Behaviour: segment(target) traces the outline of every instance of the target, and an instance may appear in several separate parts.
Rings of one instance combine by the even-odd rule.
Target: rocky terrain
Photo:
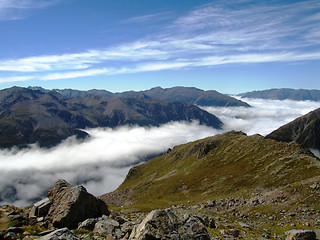
[[[63,180],[58,180],[53,188],[49,190],[46,198],[30,207],[22,209],[6,205],[0,207],[0,239],[8,240],[14,239],[65,240],[98,239],[102,240],[119,239],[141,240],[150,239],[233,239],[283,239],[292,240],[297,239],[312,240],[319,239],[319,211],[305,206],[294,209],[282,208],[291,197],[282,191],[262,195],[254,192],[251,199],[242,197],[218,199],[199,203],[195,205],[176,205],[163,209],[155,209],[150,212],[122,211],[110,210],[104,202],[94,197],[81,186],[73,186]],[[272,204],[280,206],[274,213],[267,213],[263,210]],[[320,185],[305,186],[311,188],[314,194],[319,194]]]
[[[311,101],[320,101],[320,90],[295,89],[283,88],[279,88],[281,89],[272,89],[259,91],[255,91],[239,94],[239,96],[246,98],[270,99],[279,100],[283,100],[287,99],[291,100],[304,101],[308,100]]]
[[[315,149],[320,150],[320,108],[319,108],[285,125],[274,131],[265,137],[279,141],[288,142],[294,141],[298,143],[307,148]]]
[[[233,239],[234,235],[240,236],[244,239],[284,239],[285,232],[294,229],[316,229],[320,227],[320,162],[312,153],[294,142],[289,143],[279,142],[265,138],[259,135],[248,136],[240,132],[230,132],[204,139],[176,147],[163,155],[131,169],[126,179],[118,190],[100,197],[115,209],[125,212],[147,212],[157,208],[165,209],[169,207],[182,214],[195,214],[203,219],[207,217],[214,218],[217,228],[209,231],[211,239]]]
[[[50,147],[55,145],[70,136],[75,136],[78,138],[84,138],[89,135],[81,129],[96,127],[116,127],[122,125],[156,126],[173,121],[188,121],[197,120],[201,124],[220,129],[223,124],[218,118],[194,105],[183,103],[171,103],[159,100],[136,98],[124,98],[116,97],[110,98],[90,95],[79,98],[68,98],[54,91],[44,93],[43,91],[14,87],[0,91],[0,147],[24,146],[24,145],[37,142],[41,147]]]

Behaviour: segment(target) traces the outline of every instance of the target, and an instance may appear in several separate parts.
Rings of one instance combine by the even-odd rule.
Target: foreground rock
[[[211,239],[206,229],[199,219],[188,215],[185,216],[184,219],[180,219],[169,209],[165,210],[155,210],[149,213],[145,219],[136,227],[133,230],[129,238],[129,239],[133,240],[156,239],[197,239],[202,240]]]
[[[55,185],[53,189],[49,190],[48,197],[52,202],[51,206],[48,213],[48,218],[52,221],[53,226],[58,227],[67,227],[72,229],[77,227],[79,222],[81,222],[89,218],[94,218],[109,214],[108,208],[106,204],[89,193],[86,190],[83,186],[73,186],[63,180],[58,180]]]
[[[95,218],[100,217],[103,215],[108,215],[109,213],[107,205],[102,201],[98,199],[86,191],[86,189],[82,186],[73,186],[64,180],[58,180],[55,185],[48,193],[48,198],[41,201],[35,204],[30,212],[30,216],[40,217],[44,217],[49,226],[53,226],[57,228],[61,228],[66,227],[70,229],[77,228],[78,224],[79,223],[89,218]]]
[[[56,230],[51,233],[39,238],[38,240],[80,240],[74,233],[67,228],[64,228]]]

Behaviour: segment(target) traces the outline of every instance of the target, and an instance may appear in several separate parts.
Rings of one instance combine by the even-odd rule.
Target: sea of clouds
[[[13,204],[17,206],[27,206],[44,197],[49,189],[54,185],[55,181],[62,178],[73,184],[83,184],[89,192],[97,196],[114,190],[121,184],[130,168],[135,165],[161,153],[177,145],[232,130],[240,130],[250,135],[258,133],[262,135],[266,135],[281,126],[319,107],[319,102],[301,101],[290,101],[246,99],[242,99],[251,105],[251,108],[239,107],[204,107],[204,109],[220,118],[224,125],[223,130],[218,130],[205,126],[200,125],[195,121],[191,123],[181,122],[173,122],[157,127],[124,126],[113,129],[107,128],[85,129],[92,136],[84,141],[79,141],[71,137],[56,147],[49,149],[41,149],[36,144],[22,150],[15,149],[5,150],[0,150],[0,204]]]

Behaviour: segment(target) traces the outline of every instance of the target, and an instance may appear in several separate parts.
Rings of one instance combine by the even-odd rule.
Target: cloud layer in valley
[[[298,117],[306,114],[315,109],[320,107],[319,102],[306,101],[278,100],[270,100],[256,99],[240,98],[244,101],[251,105],[253,108],[235,107],[229,107],[225,108],[221,107],[202,107],[207,111],[217,116],[224,124],[224,131],[235,130],[240,130],[250,135],[257,133],[264,136],[270,133],[274,130]]]
[[[92,136],[84,142],[79,142],[72,138],[67,139],[65,142],[54,148],[50,149],[41,149],[35,146],[22,150],[13,149],[0,151],[0,167],[2,171],[0,178],[0,203],[10,202],[16,205],[23,206],[30,204],[38,198],[44,196],[48,188],[52,187],[54,183],[57,179],[62,178],[74,184],[82,184],[87,187],[88,191],[96,195],[102,194],[113,190],[123,181],[130,167],[139,162],[144,161],[150,157],[164,152],[169,148],[179,144],[216,134],[217,130],[204,126],[200,125],[196,122],[190,123],[182,123],[174,122],[158,127],[153,127],[149,128],[141,127],[121,127],[114,129],[88,129],[87,132]]]
[[[205,109],[213,113],[225,123],[223,131],[199,125],[196,121],[192,123],[176,122],[169,123],[158,127],[130,127],[126,126],[113,129],[86,129],[91,136],[87,141],[80,142],[71,137],[57,147],[50,149],[41,149],[36,146],[21,150],[13,149],[0,151],[0,166],[1,170],[0,183],[0,204],[9,203],[19,206],[26,206],[45,196],[48,189],[52,187],[57,179],[62,178],[74,184],[83,184],[89,192],[98,195],[114,190],[124,179],[130,167],[153,156],[164,152],[168,149],[180,144],[231,130],[241,130],[250,135],[257,133],[265,135],[291,120],[319,107],[319,103],[314,102],[274,101],[245,99],[253,108],[233,107],[209,107]]]

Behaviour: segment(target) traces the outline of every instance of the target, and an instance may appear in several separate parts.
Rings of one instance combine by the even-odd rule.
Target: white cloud
[[[241,100],[246,102],[252,106],[251,108],[239,107],[230,107],[226,108],[220,107],[201,107],[204,109],[220,118],[221,121],[225,123],[224,129],[225,131],[232,130],[239,130],[245,132],[250,135],[253,134],[258,133],[264,136],[283,125],[295,119],[300,116],[304,115],[313,110],[317,109],[319,106],[319,102],[305,101],[298,101],[286,100],[282,101],[278,100],[269,100],[255,99],[241,98]]]
[[[0,21],[3,20],[14,20],[21,19],[25,17],[25,13],[27,10],[34,9],[38,9],[48,7],[53,5],[57,3],[59,0],[0,0]]]
[[[34,77],[32,76],[16,76],[14,77],[0,77],[0,83],[13,82],[22,81],[26,81],[34,79]]]
[[[52,187],[55,181],[60,178],[66,179],[74,184],[80,183],[85,185],[89,192],[99,195],[115,189],[123,180],[128,171],[130,166],[144,160],[149,156],[161,153],[176,145],[212,135],[216,134],[218,131],[209,127],[199,125],[197,122],[189,123],[184,123],[172,122],[159,127],[152,127],[148,128],[140,127],[120,127],[116,129],[87,129],[91,136],[91,138],[84,142],[79,142],[72,138],[67,139],[65,142],[54,148],[50,149],[41,149],[34,145],[27,149],[20,150],[16,149],[0,151],[0,167],[2,171],[0,178],[0,203],[9,202],[21,205],[31,204],[35,198],[44,196],[47,190]],[[13,197],[9,198],[11,193]]]
[[[69,73],[71,77],[83,76],[97,69],[110,69],[103,74],[119,74],[172,69],[207,67],[225,64],[241,63],[245,64],[269,62],[284,62],[314,60],[320,59],[319,38],[320,28],[319,15],[320,7],[316,0],[310,0],[301,2],[276,4],[272,3],[265,4],[248,1],[244,4],[238,1],[218,1],[214,3],[202,5],[168,24],[167,27],[162,27],[151,33],[143,39],[139,39],[103,49],[93,49],[71,54],[35,56],[17,59],[0,60],[0,71],[10,72],[11,76],[15,72],[33,72],[37,74],[39,79],[43,78],[60,79],[62,75],[68,77],[65,72],[78,70],[76,74]],[[167,14],[156,13],[149,15],[139,16],[127,21],[144,23],[147,19],[167,17]]]
[[[66,79],[82,77],[92,76],[104,74],[110,72],[110,70],[103,68],[105,69],[92,69],[83,71],[67,72],[59,73],[55,73],[40,77],[39,79],[42,80],[49,80]]]
[[[319,102],[305,102],[270,100],[243,99],[254,107],[249,108],[239,107],[206,107],[205,109],[220,118],[225,123],[222,131],[199,125],[196,121],[192,123],[174,122],[157,127],[121,127],[114,129],[107,128],[93,129],[86,129],[92,137],[83,142],[78,142],[74,138],[70,138],[55,148],[49,149],[41,149],[34,145],[27,149],[0,150],[0,166],[1,170],[0,181],[0,204],[7,203],[13,203],[20,206],[25,206],[34,202],[40,197],[44,197],[48,189],[52,187],[56,180],[62,178],[74,184],[83,184],[89,192],[100,195],[113,190],[123,181],[130,167],[148,157],[164,152],[168,149],[180,144],[231,130],[241,130],[250,135],[258,133],[264,136],[284,124],[319,107]]]
[[[127,24],[134,23],[140,24],[143,23],[148,23],[161,20],[168,19],[170,17],[169,14],[170,13],[163,12],[159,12],[157,13],[149,14],[135,17],[121,21],[121,23]]]

